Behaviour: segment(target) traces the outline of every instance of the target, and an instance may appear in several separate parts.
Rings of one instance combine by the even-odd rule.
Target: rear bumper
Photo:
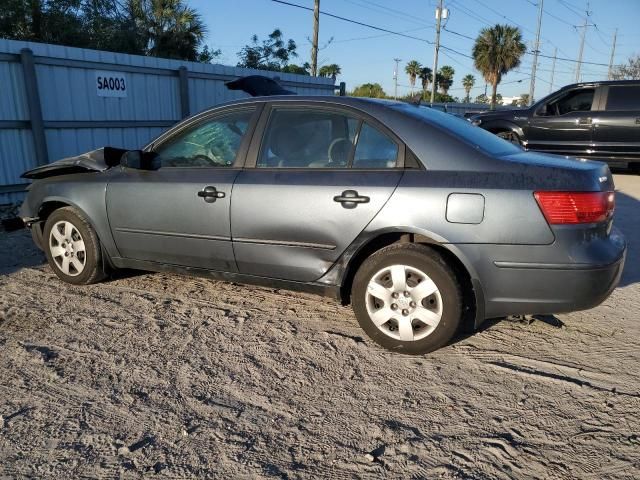
[[[556,250],[563,251],[558,245],[540,246],[468,246],[460,249],[471,254],[484,295],[484,318],[493,318],[519,314],[550,314],[589,309],[599,305],[609,296],[619,283],[626,258],[626,243],[623,236],[614,229],[609,237],[589,242],[585,241],[569,251],[570,255],[563,260]]]
[[[590,309],[602,303],[612,292],[618,284],[623,270],[625,253],[618,260],[610,264],[593,268],[572,268],[568,265],[535,265],[500,266],[498,275],[503,283],[511,287],[505,287],[502,293],[487,299],[485,313],[487,318],[516,314],[549,314]]]

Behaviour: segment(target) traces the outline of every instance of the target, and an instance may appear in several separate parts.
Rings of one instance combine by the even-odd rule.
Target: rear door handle
[[[640,117],[636,117],[635,119],[635,123],[636,125],[640,125]]]
[[[212,203],[216,201],[216,199],[223,198],[225,197],[225,193],[217,190],[215,186],[207,186],[197,193],[197,196],[203,198],[206,203]]]
[[[356,208],[358,204],[367,203],[370,201],[370,197],[359,195],[357,191],[353,190],[344,190],[341,195],[334,196],[333,200],[338,203],[341,203],[344,208],[351,209]]]
[[[588,117],[586,118],[579,118],[577,121],[578,124],[586,125],[587,124],[591,124],[592,122],[592,118]]]

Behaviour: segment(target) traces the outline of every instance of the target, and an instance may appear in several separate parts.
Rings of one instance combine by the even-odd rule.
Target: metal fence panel
[[[284,87],[300,94],[334,94],[334,82],[330,79],[255,70],[219,65],[204,64],[36,43],[0,39],[0,204],[20,199],[26,182],[18,177],[23,172],[38,165],[107,145],[129,148],[141,147],[174,123],[182,119],[187,110],[191,114],[230,100],[246,97],[245,93],[227,90],[223,83],[245,75],[259,74],[279,78]],[[127,83],[127,95],[118,97],[99,96],[96,89],[96,71],[121,73]],[[20,54],[25,49],[31,49],[27,54]],[[181,74],[186,80],[181,86]],[[29,118],[32,114],[42,118]]]

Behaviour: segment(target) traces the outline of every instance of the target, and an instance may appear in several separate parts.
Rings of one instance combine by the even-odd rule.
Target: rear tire
[[[64,207],[54,211],[46,220],[43,235],[43,247],[49,264],[56,275],[65,282],[78,285],[84,285],[98,282],[106,276],[103,267],[100,243],[96,233],[88,221],[77,209],[70,207]]]
[[[372,340],[387,349],[398,352],[417,355],[431,352],[447,344],[456,333],[461,322],[463,307],[462,289],[456,275],[437,252],[426,246],[418,244],[396,244],[381,249],[363,262],[356,274],[353,283],[351,303],[360,326]]]

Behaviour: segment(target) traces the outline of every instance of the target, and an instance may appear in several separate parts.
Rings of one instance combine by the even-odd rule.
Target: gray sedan
[[[420,355],[446,345],[464,323],[477,328],[485,319],[515,314],[544,314],[590,308],[602,302],[619,283],[627,244],[613,225],[614,185],[608,167],[602,163],[527,152],[467,122],[441,112],[397,102],[341,97],[275,96],[242,100],[210,109],[180,123],[139,151],[105,148],[31,170],[24,177],[34,179],[20,213],[59,278],[74,285],[97,282],[118,268],[189,273],[217,279],[321,293],[352,305],[360,325],[375,342],[395,351]]]

